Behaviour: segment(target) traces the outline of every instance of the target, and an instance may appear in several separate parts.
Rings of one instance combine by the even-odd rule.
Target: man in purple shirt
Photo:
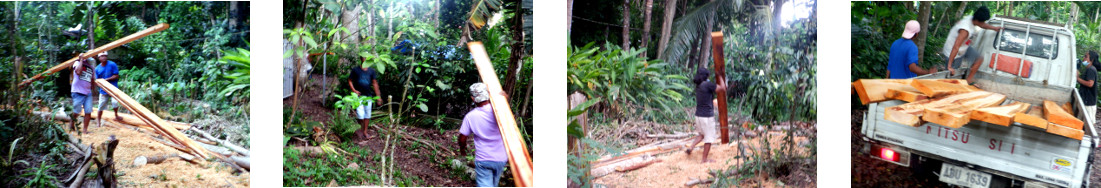
[[[474,83],[470,88],[476,107],[465,115],[460,130],[459,143],[461,155],[467,155],[466,142],[467,138],[472,136],[475,146],[475,161],[476,183],[478,187],[496,187],[504,168],[508,163],[507,155],[495,117],[489,98],[487,87],[482,83]]]
[[[87,128],[90,121],[92,110],[92,90],[95,84],[92,80],[95,76],[94,68],[95,60],[84,56],[86,55],[82,53],[78,56],[78,60],[74,62],[72,66],[73,70],[71,88],[73,105],[74,107],[70,118],[75,121],[71,121],[70,126],[74,131],[78,131],[76,125],[76,116],[80,113],[84,113],[83,123],[84,127],[83,132],[88,133]]]

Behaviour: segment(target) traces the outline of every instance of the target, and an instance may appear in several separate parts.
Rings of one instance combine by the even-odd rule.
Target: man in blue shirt
[[[118,88],[119,69],[116,63],[107,59],[109,53],[103,52],[97,55],[97,61],[101,62],[95,67],[96,79],[104,79],[111,83],[114,87]],[[118,101],[109,96],[101,87],[100,92],[98,106],[99,109],[97,118],[98,126],[102,126],[103,110],[106,109],[108,103],[115,113],[115,120],[120,123],[122,119],[118,114],[119,107],[118,105]]]
[[[902,38],[895,41],[891,46],[889,54],[887,77],[893,79],[907,79],[926,74],[937,72],[936,67],[929,70],[924,69],[918,66],[919,56],[919,50],[915,43],[910,39],[920,31],[920,24],[914,20],[909,20],[906,25]]]

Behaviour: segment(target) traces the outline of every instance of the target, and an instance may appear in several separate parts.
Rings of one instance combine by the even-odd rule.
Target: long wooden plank
[[[1048,127],[1045,132],[1079,140],[1082,140],[1084,133],[1083,129],[1078,129],[1057,124],[1053,123],[1049,123]]]
[[[899,100],[909,102],[913,102],[924,99],[927,99],[928,97],[916,90],[911,91],[893,88],[889,88],[884,96],[888,99]]]
[[[1014,102],[1007,105],[1002,106],[981,108],[971,112],[971,119],[978,120],[990,123],[1004,126],[1008,126],[1012,123],[1012,119],[1014,115],[1021,112],[1025,112],[1030,106],[1030,104],[1021,102]]]
[[[712,42],[712,55],[714,59],[715,79],[720,84],[726,85],[726,78],[723,54],[723,36],[722,32],[711,32]],[[721,143],[725,144],[729,143],[729,128],[726,89],[716,91],[717,105],[718,117],[720,129]]]
[[[958,83],[950,83],[939,81],[923,79],[914,79],[910,86],[912,86],[927,96],[935,98],[943,96],[948,95],[963,93],[974,91],[978,91],[976,88],[965,85],[961,85]]]
[[[533,174],[533,169],[531,157],[528,153],[527,147],[515,122],[513,114],[502,89],[495,71],[481,42],[469,42],[468,47],[477,68],[482,81],[487,86],[490,96],[490,100],[509,158],[509,162],[516,185],[525,187],[532,186]]]
[[[208,158],[208,156],[205,152],[205,150],[192,140],[173,128],[168,127],[166,121],[160,118],[143,106],[138,103],[129,96],[118,89],[104,79],[98,79],[94,81],[110,95],[133,112],[141,119],[167,135],[164,136],[173,138],[183,146],[192,150],[191,152],[197,156],[204,158]]]
[[[138,117],[130,114],[124,113],[118,113],[118,117],[122,117],[123,121],[119,122],[115,121],[115,111],[104,110],[103,113],[104,120],[107,120],[111,122],[121,123],[130,125],[135,126],[143,126],[152,128],[152,125],[147,124]],[[168,125],[178,130],[185,130],[190,128],[191,126],[187,124],[177,122],[167,121],[166,122]],[[98,109],[93,109],[93,112],[91,116],[92,119],[99,119]],[[83,116],[83,114],[79,114],[77,115]],[[107,97],[106,95],[102,97]]]
[[[1028,112],[1020,112],[1016,113],[1013,117],[1013,121],[1019,123],[1030,126],[1046,130],[1048,127],[1048,121],[1042,118],[1042,107],[1038,106],[1032,106]]]
[[[953,128],[959,128],[971,121],[970,115],[973,110],[1001,104],[1006,99],[1005,95],[994,93],[992,94],[982,98],[978,98],[974,99],[957,101],[953,103],[958,105],[951,105],[931,108],[927,108],[922,116],[922,120]]]
[[[83,57],[84,58],[91,57],[95,55],[118,47],[124,44],[131,42],[149,35],[155,33],[162,31],[170,27],[168,23],[161,23],[117,40],[84,53],[88,57]],[[81,57],[74,57],[30,78],[23,81],[18,86],[22,87],[30,83],[41,79],[50,74],[69,68],[72,64],[75,61]]]
[[[898,123],[911,126],[917,126],[921,123],[922,119],[920,118],[923,114],[926,108],[930,108],[951,105],[956,101],[977,98],[985,97],[994,93],[982,91],[976,91],[978,92],[973,92],[948,96],[940,99],[926,99],[896,106],[888,107],[885,112],[885,119]]]
[[[1081,130],[1083,126],[1083,122],[1072,115],[1063,110],[1063,109],[1060,105],[1056,103],[1051,101],[1045,100],[1043,103],[1044,113],[1044,117],[1051,123],[1061,125],[1072,128]]]

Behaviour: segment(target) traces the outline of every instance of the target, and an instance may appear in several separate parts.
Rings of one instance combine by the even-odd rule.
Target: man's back
[[[499,162],[508,161],[507,155],[491,105],[484,105],[486,106],[477,107],[468,112],[464,118],[460,132],[462,134],[472,136],[475,146],[475,161],[497,161]]]
[[[892,43],[889,53],[888,65],[888,69],[890,72],[890,79],[908,79],[918,76],[908,68],[911,63],[917,63],[918,59],[918,49],[915,43],[909,39],[901,38]]]

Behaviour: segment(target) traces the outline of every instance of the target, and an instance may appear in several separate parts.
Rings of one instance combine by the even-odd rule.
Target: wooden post
[[[516,125],[515,119],[502,89],[500,83],[484,48],[481,42],[469,42],[468,48],[474,60],[480,75],[482,81],[487,87],[490,96],[490,100],[509,159],[510,166],[513,171],[513,176],[516,186],[520,186],[525,187],[532,186],[532,174],[533,168],[531,158],[527,151],[529,151]]]
[[[114,41],[105,45],[83,53],[89,57],[104,52],[149,35],[166,29],[170,27],[168,23],[162,23]],[[32,82],[43,78],[48,75],[70,67],[74,61],[80,58],[87,58],[85,57],[74,57],[47,70],[23,81],[19,85],[19,87],[23,87]]]
[[[723,43],[723,34],[720,32],[711,32],[712,42],[712,56],[714,60],[715,77],[716,83],[726,85],[726,79],[722,45]],[[727,99],[725,89],[716,91],[716,95],[718,103],[716,107],[718,111],[718,118],[721,136],[721,143],[725,144],[729,143],[728,130],[728,120]]]

